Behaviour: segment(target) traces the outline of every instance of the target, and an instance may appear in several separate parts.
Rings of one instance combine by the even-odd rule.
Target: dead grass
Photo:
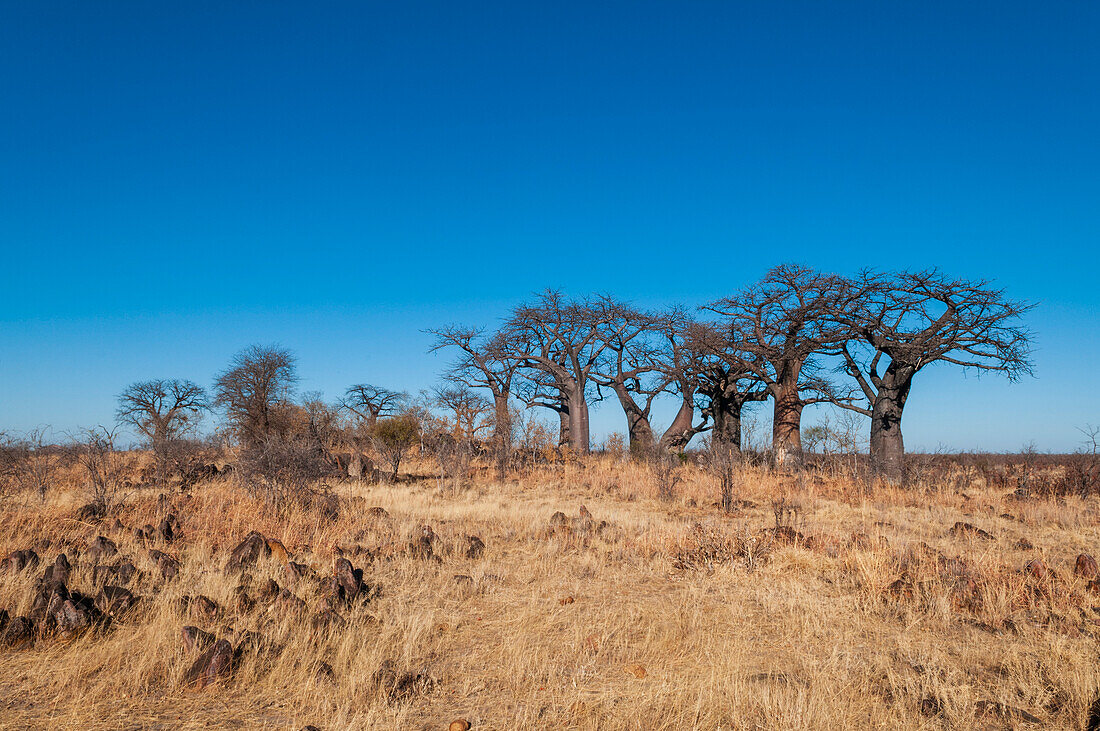
[[[687,465],[672,502],[657,501],[653,476],[641,465],[595,458],[549,466],[498,485],[483,476],[468,490],[440,489],[433,479],[392,485],[340,484],[341,516],[333,523],[308,512],[277,516],[229,482],[213,481],[170,499],[182,522],[184,540],[160,548],[182,561],[180,577],[165,583],[129,529],[156,521],[156,492],[133,490],[120,514],[127,531],[73,521],[81,495],[59,487],[44,502],[16,498],[0,508],[0,554],[34,545],[47,564],[63,549],[75,558],[70,587],[91,591],[91,566],[77,554],[99,534],[108,535],[146,576],[135,584],[143,603],[108,631],[85,635],[67,644],[45,638],[26,651],[0,650],[0,728],[302,728],[445,728],[454,718],[467,718],[475,729],[573,728],[578,729],[1079,728],[1098,693],[1097,639],[1100,600],[1071,572],[1076,554],[1100,546],[1097,499],[1019,502],[986,486],[866,491],[839,476],[793,476],[748,468],[739,475],[739,510],[730,516],[717,512],[718,486],[709,475]],[[299,618],[259,604],[247,613],[232,609],[238,579],[222,572],[228,553],[251,529],[282,541],[298,561],[330,574],[335,551],[343,550],[382,596],[346,613],[347,628],[318,631],[310,621],[320,595],[306,581],[293,589],[311,609]],[[182,676],[194,657],[184,650],[179,629],[193,623],[224,637],[242,629],[259,632],[276,650],[247,655],[231,681],[202,692],[185,687]],[[14,616],[28,612],[39,569],[0,575],[0,604]],[[206,594],[227,609],[215,622],[198,622],[178,606],[183,594]],[[373,681],[386,662],[423,680],[396,698]],[[605,528],[548,530],[549,518],[558,509],[574,519],[582,502]],[[426,523],[436,532],[438,561],[414,558],[405,549]],[[798,505],[791,525],[803,538],[775,534],[777,498]],[[250,572],[253,587],[269,577],[287,585],[281,562],[264,558]],[[959,520],[990,531],[992,541],[954,536],[948,531]],[[1036,556],[1056,573],[1037,582],[1020,571]],[[466,535],[481,536],[487,549],[479,560],[465,558]],[[321,661],[333,666],[334,680],[317,679]],[[386,508],[388,521],[368,516],[371,505]],[[1035,545],[1030,551],[1015,548],[1020,537]]]

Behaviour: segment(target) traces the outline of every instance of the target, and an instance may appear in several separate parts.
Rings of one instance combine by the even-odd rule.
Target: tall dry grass
[[[180,577],[165,582],[131,528],[157,522],[157,491],[133,489],[118,515],[126,529],[74,520],[83,497],[75,483],[55,487],[45,499],[16,495],[0,507],[0,553],[34,546],[45,562],[35,570],[0,574],[0,605],[14,616],[28,612],[40,571],[62,550],[75,560],[69,587],[92,593],[91,565],[80,554],[97,535],[107,535],[145,574],[133,587],[143,602],[108,629],[65,642],[44,637],[29,651],[0,650],[0,728],[394,728],[446,728],[451,719],[467,718],[475,729],[585,729],[1080,728],[1100,686],[1097,638],[1100,600],[1071,572],[1076,553],[1100,548],[1100,507],[1095,499],[1019,501],[983,484],[867,489],[838,473],[791,475],[749,467],[737,474],[736,512],[718,512],[718,484],[704,469],[686,464],[671,501],[658,500],[654,476],[644,465],[597,457],[540,467],[496,484],[488,467],[464,489],[409,477],[394,485],[339,483],[340,517],[333,522],[311,512],[274,513],[231,481],[215,480],[169,498],[182,523],[183,540],[158,547],[181,560]],[[345,610],[346,628],[318,629],[311,620],[322,596],[310,581],[292,587],[310,608],[299,616],[262,600],[247,612],[235,606],[238,578],[222,571],[230,549],[252,529],[284,543],[298,561],[330,574],[334,556],[344,552],[381,593],[368,604]],[[197,692],[182,679],[195,654],[185,651],[179,630],[189,623],[230,639],[246,630],[262,634],[268,649],[247,654],[230,681]],[[583,503],[603,529],[549,530],[550,515],[559,510],[574,519]],[[267,578],[289,585],[282,562],[271,556],[249,570],[252,593]],[[224,613],[201,622],[180,605],[183,594],[214,598]],[[375,681],[384,666],[420,679],[395,697]],[[427,524],[436,533],[438,561],[418,558],[406,551]],[[992,541],[950,532],[962,520],[992,533]],[[1037,580],[1020,569],[1038,557],[1055,573]],[[466,558],[467,535],[478,535],[487,546],[481,559]],[[332,679],[317,676],[322,661],[333,667]],[[389,520],[369,516],[372,505],[386,509]],[[431,473],[430,465],[411,464],[410,473]]]

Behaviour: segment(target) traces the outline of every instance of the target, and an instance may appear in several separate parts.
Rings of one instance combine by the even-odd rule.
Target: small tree
[[[392,478],[396,481],[402,458],[409,449],[420,442],[420,430],[418,420],[412,414],[402,414],[397,416],[377,420],[371,432],[372,440],[375,448],[383,459],[390,464],[392,471]]]
[[[202,413],[207,407],[206,395],[203,389],[191,381],[159,379],[131,384],[119,397],[119,405],[117,416],[119,422],[132,426],[145,440],[153,453],[157,484],[163,485],[167,482],[169,466],[182,438],[194,430]]]
[[[270,434],[285,431],[279,419],[286,409],[280,409],[289,399],[297,380],[295,356],[288,350],[277,346],[253,345],[234,356],[229,368],[218,376],[215,383],[215,404],[223,408],[239,439],[246,445],[260,442]]]
[[[84,431],[76,445],[79,463],[83,466],[88,482],[88,488],[91,494],[91,506],[94,513],[99,516],[107,515],[117,506],[123,484],[125,465],[115,446],[115,433],[101,426]]]

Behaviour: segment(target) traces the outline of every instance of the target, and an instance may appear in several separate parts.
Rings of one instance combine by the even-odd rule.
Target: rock
[[[318,727],[314,725],[310,724],[310,725],[305,726],[299,731],[320,731],[322,730]]]
[[[98,617],[94,608],[70,598],[64,601],[50,612],[54,626],[62,639],[72,639],[80,635],[97,621]]]
[[[922,716],[931,717],[941,715],[943,712],[942,704],[938,698],[931,696],[926,696],[920,701],[919,709]]]
[[[55,581],[63,583],[68,582],[71,569],[70,562],[65,554],[59,554],[52,565],[47,568],[43,577],[43,583],[49,583]]]
[[[201,690],[222,679],[228,678],[232,674],[234,662],[234,655],[232,647],[227,640],[221,638],[201,654],[189,668],[184,677],[185,684]]]
[[[347,624],[347,620],[333,609],[329,608],[316,613],[311,620],[315,629],[324,629],[332,627],[345,627]]]
[[[204,595],[197,595],[191,600],[190,605],[191,614],[197,619],[204,620],[208,622],[212,622],[216,620],[220,613],[218,604],[210,598]]]
[[[175,514],[168,514],[161,522],[158,530],[160,539],[166,543],[170,543],[180,537],[180,524]]]
[[[569,529],[569,519],[563,512],[557,511],[550,517],[549,524],[549,528],[551,532],[561,531]]]
[[[912,581],[907,577],[902,577],[891,583],[884,591],[884,596],[895,601],[911,600],[914,596],[914,587]]]
[[[1100,697],[1097,698],[1090,707],[1086,721],[1085,731],[1100,731]]]
[[[255,602],[249,595],[246,589],[242,586],[238,586],[236,589],[233,602],[233,606],[238,614],[244,614],[252,610],[255,606]]]
[[[112,541],[104,536],[98,536],[89,547],[87,551],[87,555],[93,562],[97,562],[103,558],[108,558],[118,553],[117,545]]]
[[[212,634],[204,631],[194,626],[183,626],[181,633],[185,650],[189,652],[208,648],[216,641],[216,637]]]
[[[316,574],[308,565],[292,562],[288,562],[284,568],[284,573],[290,586],[296,585],[299,580],[316,578]]]
[[[779,543],[785,545],[794,545],[801,544],[804,540],[804,536],[799,532],[789,526],[778,526],[771,530],[774,539]]]
[[[395,663],[391,660],[385,660],[372,677],[372,682],[384,696],[391,702],[407,699],[420,692],[428,692],[434,687],[435,681],[427,673],[407,671],[403,672],[397,672]]]
[[[103,587],[96,599],[96,606],[102,613],[115,618],[129,609],[137,602],[137,598],[128,590],[120,586],[108,585]]]
[[[1053,575],[1051,571],[1041,559],[1037,558],[1031,560],[1024,565],[1024,573],[1034,580],[1043,581],[1050,579]]]
[[[0,634],[0,646],[14,650],[27,649],[33,645],[35,634],[32,621],[28,617],[18,616],[8,622]]]
[[[376,520],[388,520],[390,516],[388,512],[383,508],[379,506],[370,507],[367,512],[368,516]]]
[[[466,719],[456,719],[451,722],[448,727],[448,731],[469,731],[471,724]]]
[[[485,545],[481,539],[475,535],[468,535],[466,538],[468,545],[466,552],[466,557],[469,559],[477,559],[481,557],[485,549]]]
[[[453,576],[453,580],[460,585],[465,584],[470,584],[473,580],[471,576],[463,574],[456,574]]]
[[[37,567],[40,562],[38,554],[32,549],[24,549],[11,552],[0,564],[1,569],[8,571],[20,572],[27,568],[32,568]]]
[[[306,603],[295,594],[284,588],[280,592],[275,601],[275,607],[279,610],[285,613],[296,613],[303,612],[306,608]]]
[[[79,509],[76,514],[76,520],[84,522],[95,523],[100,521],[105,515],[104,507],[100,504],[96,502],[92,502],[86,504]]]
[[[178,576],[180,565],[178,561],[172,557],[156,549],[150,549],[148,552],[149,558],[155,562],[162,577],[167,580],[173,579]]]
[[[272,553],[264,536],[256,531],[252,531],[234,548],[225,568],[226,573],[242,571],[246,567],[255,564],[261,555],[268,556]]]
[[[259,593],[259,597],[266,600],[272,600],[278,596],[281,589],[277,582],[272,579],[268,579],[261,587]]]
[[[1017,550],[1029,551],[1034,549],[1033,545],[1026,537],[1022,537],[1014,544],[1014,548]]]
[[[639,679],[644,679],[647,675],[647,671],[645,667],[639,664],[631,664],[624,667],[624,672],[633,676]]]
[[[338,585],[341,596],[345,602],[351,602],[358,596],[363,587],[362,576],[362,570],[355,570],[347,558],[338,558],[334,565],[334,577]]]
[[[288,563],[290,559],[290,555],[288,551],[280,541],[273,539],[267,539],[267,544],[270,555],[284,564]]]
[[[984,540],[993,540],[994,536],[986,531],[966,522],[958,521],[954,525],[948,532],[955,537],[961,537],[978,538]]]
[[[1078,555],[1076,559],[1074,572],[1075,576],[1088,580],[1096,578],[1098,571],[1097,561],[1091,555],[1082,553]]]
[[[559,599],[559,604],[563,606],[575,603],[575,598],[570,595]]]

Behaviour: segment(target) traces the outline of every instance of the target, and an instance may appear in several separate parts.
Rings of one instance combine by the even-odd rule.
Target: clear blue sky
[[[493,325],[515,301],[550,285],[574,293],[609,291],[641,304],[700,303],[731,293],[779,262],[797,261],[831,270],[938,266],[958,276],[995,278],[1012,296],[1041,302],[1028,320],[1037,333],[1036,378],[1015,385],[938,368],[918,376],[905,421],[908,446],[1013,450],[1033,439],[1041,449],[1071,450],[1080,440],[1074,426],[1099,422],[1100,302],[1100,3],[694,2],[642,3],[252,3],[0,2],[0,428],[19,430],[46,423],[59,432],[112,419],[116,395],[131,381],[152,377],[187,377],[207,385],[237,349],[254,342],[279,342],[298,352],[303,388],[335,397],[350,383],[365,381],[412,390],[431,385],[447,359],[427,354],[422,328],[448,322]],[[618,405],[605,403],[594,419],[597,433],[623,428]]]

